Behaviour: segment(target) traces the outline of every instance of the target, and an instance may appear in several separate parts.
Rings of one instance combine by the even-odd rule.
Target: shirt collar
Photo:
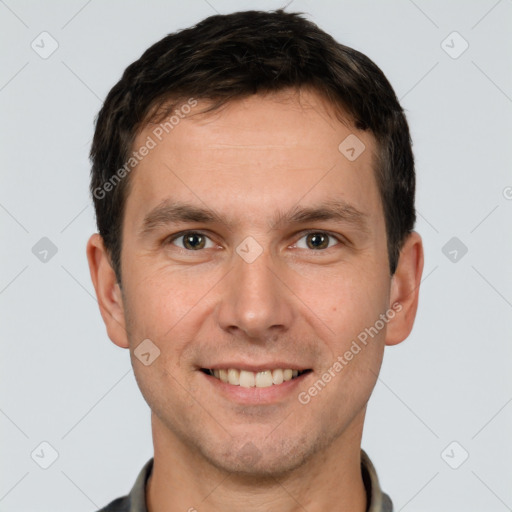
[[[369,505],[366,512],[393,512],[393,508],[392,503],[388,495],[382,492],[376,471],[370,459],[364,450],[361,450],[361,469]],[[150,458],[143,467],[138,476],[128,496],[128,507],[125,512],[147,512],[146,501],[146,484],[148,479],[151,474],[154,459]]]
[[[382,491],[375,468],[370,459],[364,450],[361,450],[361,468],[364,485],[366,490],[368,507],[367,508],[367,512],[393,512],[393,506],[390,497]]]

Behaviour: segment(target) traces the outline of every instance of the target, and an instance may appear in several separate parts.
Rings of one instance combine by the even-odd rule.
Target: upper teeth
[[[210,370],[210,374],[219,379],[223,382],[244,387],[267,387],[280,384],[284,381],[288,381],[298,376],[298,370],[286,369],[281,369],[267,370],[256,372],[241,370],[230,368],[231,369]]]

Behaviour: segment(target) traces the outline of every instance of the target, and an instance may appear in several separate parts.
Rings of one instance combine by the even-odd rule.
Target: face
[[[150,135],[157,143],[135,168],[125,210],[122,238],[122,321],[126,330],[110,336],[118,345],[129,346],[137,382],[153,413],[155,444],[166,439],[206,462],[230,471],[283,473],[298,467],[335,443],[360,436],[366,406],[380,367],[387,328],[394,320],[383,321],[392,303],[384,214],[372,166],[376,145],[372,136],[341,123],[323,100],[311,91],[254,97],[230,103],[218,112],[199,115],[203,102],[158,141],[149,125],[134,144],[139,148]],[[355,134],[366,147],[354,161],[352,151],[339,151],[340,142]],[[144,365],[134,354],[141,341],[149,339],[150,355]]]

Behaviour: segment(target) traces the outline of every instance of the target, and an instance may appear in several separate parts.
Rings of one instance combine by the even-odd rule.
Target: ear
[[[117,281],[115,273],[111,265],[109,255],[105,248],[102,237],[98,233],[94,233],[89,239],[87,245],[87,256],[91,277],[95,290],[101,314],[106,327],[109,338],[118,346],[124,348],[128,348],[129,344],[126,329],[124,309],[120,287]]]
[[[386,345],[395,345],[406,339],[411,332],[417,311],[419,294],[419,288],[423,271],[424,259],[422,239],[418,233],[413,231],[407,237],[402,247],[396,271],[392,278],[390,297],[390,307],[396,311],[396,315],[388,322],[385,341]]]

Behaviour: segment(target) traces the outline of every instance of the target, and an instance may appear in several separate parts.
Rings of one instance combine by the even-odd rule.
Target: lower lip
[[[200,372],[219,392],[231,401],[243,404],[269,404],[276,403],[296,394],[297,389],[312,372],[308,372],[288,381],[286,381],[278,385],[274,385],[266,387],[243,387],[226,383],[217,378],[207,374]]]

